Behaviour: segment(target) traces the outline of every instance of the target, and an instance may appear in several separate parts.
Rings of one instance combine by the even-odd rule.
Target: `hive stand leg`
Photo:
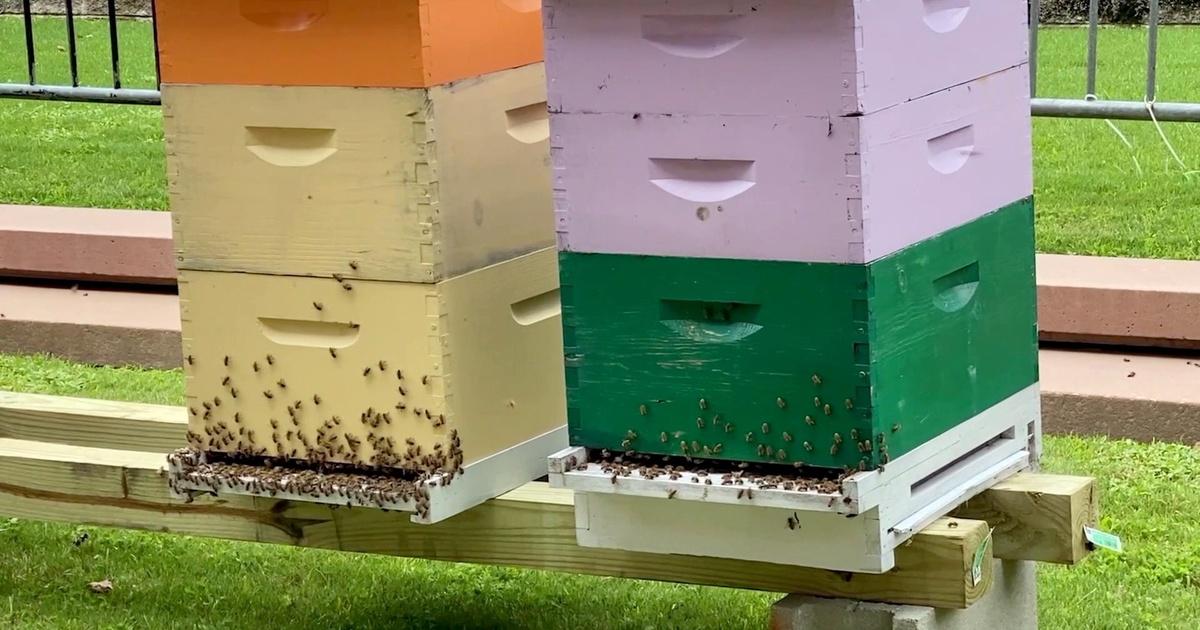
[[[898,605],[862,602],[853,600],[824,598],[801,595],[788,595],[773,606],[770,619],[770,630],[974,630],[996,628],[1008,630],[1036,630],[1038,624],[1035,562],[1027,561],[997,561],[995,579],[985,596],[965,610],[938,609],[925,606]]]

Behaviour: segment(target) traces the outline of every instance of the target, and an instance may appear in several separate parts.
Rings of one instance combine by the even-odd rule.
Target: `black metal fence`
[[[1200,103],[1156,101],[1159,18],[1159,0],[1149,0],[1149,14],[1147,22],[1147,61],[1145,94],[1142,101],[1103,100],[1096,96],[1099,21],[1099,0],[1089,0],[1086,76],[1083,82],[1086,91],[1081,98],[1041,98],[1037,96],[1037,49],[1041,0],[1028,0],[1030,12],[1030,39],[1032,112],[1034,116],[1196,122],[1200,122]],[[111,86],[80,86],[79,79],[75,26],[74,0],[64,0],[71,85],[51,85],[38,82],[34,21],[31,0],[23,0],[24,37],[29,83],[0,84],[0,98],[14,98],[155,105],[162,103],[159,90],[158,51],[155,45],[155,89],[130,89],[122,86],[120,62],[120,42],[118,38],[116,0],[107,0],[107,29],[111,59]],[[150,18],[153,22],[154,5],[152,1]]]
[[[66,45],[70,71],[70,85],[55,85],[38,83],[38,65],[32,0],[23,0],[24,42],[28,83],[10,83],[0,84],[0,98],[14,98],[85,102],[161,105],[158,54],[157,45],[154,46],[155,64],[155,89],[131,89],[122,86],[120,43],[116,0],[107,0],[107,31],[111,64],[111,87],[80,86],[76,28],[75,0],[64,0],[66,35]],[[150,19],[153,24],[154,5],[152,1]]]

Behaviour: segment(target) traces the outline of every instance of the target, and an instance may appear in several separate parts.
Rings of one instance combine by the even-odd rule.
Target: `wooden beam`
[[[183,445],[186,426],[186,410],[176,407],[4,392],[0,392],[0,437],[44,443],[40,448],[59,446],[93,447],[91,451],[73,451],[76,462],[87,462],[107,449],[150,452],[164,454]],[[1081,541],[1082,524],[1094,523],[1098,512],[1095,482],[1092,478],[1021,473],[986,491],[954,513],[955,517],[987,521],[994,529],[996,557],[1008,560],[1028,560],[1071,564],[1078,563],[1087,552]],[[501,502],[521,497],[541,497],[553,504],[572,505],[571,493],[564,490],[544,490],[546,484],[531,484],[533,494],[519,490],[497,500]],[[150,460],[161,465],[161,456]]]
[[[1096,526],[1099,514],[1098,496],[1095,479],[1087,477],[1026,473],[1011,477],[972,499],[953,512],[952,516],[986,521],[994,528],[995,554],[1001,558],[1017,558],[1063,564],[1077,564],[1089,553],[1083,534],[1083,526]]]
[[[190,504],[170,496],[161,455],[0,438],[0,516],[69,522],[448,561],[506,565],[582,573],[953,608],[965,608],[986,592],[990,579],[972,585],[970,560],[988,536],[987,522],[942,518],[897,552],[897,568],[884,575],[852,574],[743,561],[627,552],[579,547],[576,543],[572,493],[536,482],[437,525],[415,525],[403,514],[364,509],[340,509],[246,497],[198,498]],[[992,576],[992,554],[986,552],[983,576]]]
[[[184,445],[187,422],[185,409],[181,407],[18,393],[0,391],[0,437],[67,445],[160,453],[167,453]]]

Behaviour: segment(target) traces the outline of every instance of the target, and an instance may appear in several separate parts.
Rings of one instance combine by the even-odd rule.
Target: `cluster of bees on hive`
[[[836,456],[843,449],[847,436],[853,446],[863,457],[859,460],[857,470],[865,471],[873,450],[878,450],[881,472],[889,461],[885,434],[881,433],[873,440],[871,434],[852,427],[845,436],[840,432],[833,432],[829,451],[830,456]],[[756,453],[760,458],[773,459],[781,463],[791,461],[797,469],[804,467],[806,462],[789,454],[788,448],[795,443],[795,436],[786,430],[778,433],[784,444],[772,445],[766,441],[772,433],[771,422],[762,422],[757,431],[750,431],[740,435],[746,443],[756,444]],[[725,442],[703,443],[698,439],[686,440],[684,431],[661,431],[658,437],[659,443],[666,444],[681,439],[673,445],[688,463],[721,455],[725,448]],[[696,430],[714,429],[725,434],[734,434],[737,430],[733,422],[727,421],[719,413],[707,420],[702,414],[695,419]],[[835,412],[834,405],[817,395],[812,400],[815,412],[804,416],[803,420],[809,426],[817,426],[816,416],[833,417]],[[636,454],[636,443],[640,435],[633,427],[624,434],[621,447],[626,457]],[[794,447],[809,453],[815,452],[818,446],[805,439]],[[777,396],[774,403],[781,410],[789,410],[789,401],[782,396]],[[697,403],[701,413],[710,410],[710,401],[702,396]],[[651,413],[649,405],[643,403],[638,406],[638,415],[646,416]],[[852,398],[845,398],[841,404],[849,412],[855,408]],[[817,373],[810,376],[814,387],[820,387],[824,382]],[[891,429],[894,434],[901,429],[900,424],[894,424]],[[854,472],[848,466],[844,473]]]
[[[274,384],[261,392],[247,393],[238,389],[231,367],[241,360],[227,355],[221,359],[225,372],[220,381],[222,395],[218,394],[188,408],[194,430],[187,431],[188,448],[177,452],[172,461],[183,469],[189,480],[217,491],[221,484],[253,493],[272,495],[282,490],[281,481],[286,481],[287,491],[328,499],[341,492],[350,503],[370,505],[416,500],[418,511],[427,510],[428,495],[418,488],[437,475],[446,486],[463,471],[464,456],[457,430],[448,431],[446,443],[437,442],[428,450],[410,436],[401,444],[384,432],[405,413],[438,427],[446,425],[445,415],[408,405],[404,399],[408,392],[403,370],[390,371],[386,359],[362,368],[363,378],[394,377],[399,401],[389,411],[368,407],[353,421],[331,414],[312,431],[313,415],[321,416],[322,398],[319,393],[300,394],[291,389],[284,378],[275,378],[279,368],[276,358],[269,354],[251,361],[251,370]],[[250,427],[241,411],[232,411],[239,396],[260,395],[287,411],[269,419],[269,441]],[[188,354],[186,364],[193,367],[199,359]],[[430,385],[430,376],[421,376],[421,385]],[[338,360],[336,350],[330,348],[330,360]],[[335,476],[355,475],[333,482]],[[302,471],[304,464],[313,470]],[[366,455],[364,445],[371,447]]]

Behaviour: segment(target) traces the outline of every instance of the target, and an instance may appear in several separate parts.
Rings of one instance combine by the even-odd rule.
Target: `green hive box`
[[[871,263],[859,265],[573,253],[560,253],[569,432],[572,445],[642,453],[833,468],[876,469],[1037,381],[1036,297],[1032,199],[1026,199]]]

